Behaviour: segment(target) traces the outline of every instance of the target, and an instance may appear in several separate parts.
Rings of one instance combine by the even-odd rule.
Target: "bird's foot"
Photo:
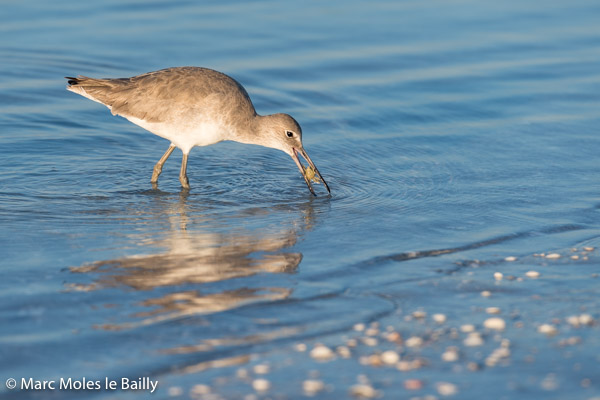
[[[190,189],[189,181],[187,177],[187,176],[183,175],[185,176],[180,176],[180,182],[183,188],[188,189]]]

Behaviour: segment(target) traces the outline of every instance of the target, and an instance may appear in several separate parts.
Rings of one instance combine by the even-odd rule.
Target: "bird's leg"
[[[181,168],[180,172],[179,179],[183,188],[188,189],[190,188],[188,178],[186,172],[188,156],[188,154],[184,153],[183,154]]]
[[[156,184],[158,180],[159,175],[161,174],[162,170],[164,164],[176,147],[175,145],[171,144],[170,146],[160,159],[155,165],[153,171],[152,177],[151,179],[151,183]]]

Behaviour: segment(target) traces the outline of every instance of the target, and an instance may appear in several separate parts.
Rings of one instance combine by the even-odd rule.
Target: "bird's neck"
[[[270,147],[268,132],[266,126],[268,123],[269,116],[264,116],[256,114],[253,118],[239,125],[233,134],[232,140],[242,143],[260,145]]]

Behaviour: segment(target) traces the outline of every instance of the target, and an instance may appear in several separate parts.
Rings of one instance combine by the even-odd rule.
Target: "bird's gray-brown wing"
[[[247,109],[239,110],[254,115],[254,109],[247,93],[241,85],[228,76],[213,70],[196,67],[178,67],[148,73],[130,78],[108,79],[99,79],[80,76],[76,78],[67,78],[69,85],[68,89],[96,101],[108,106],[113,114],[125,117],[134,117],[149,122],[163,122],[179,117],[188,110],[192,112],[206,107],[217,109],[229,103],[229,107],[237,103],[238,107]],[[214,112],[219,110],[203,110],[207,112]]]

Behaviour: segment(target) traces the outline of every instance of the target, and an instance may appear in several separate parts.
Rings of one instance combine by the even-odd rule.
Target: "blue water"
[[[445,397],[444,381],[463,399],[590,399],[600,396],[600,194],[600,4],[591,0],[532,2],[431,1],[229,2],[106,1],[88,2],[31,0],[0,4],[0,333],[0,397],[10,399],[81,398],[304,399],[303,382],[308,379],[324,382],[314,398],[347,398],[358,382],[371,386],[382,398]],[[318,197],[311,196],[291,158],[275,150],[229,142],[192,150],[188,166],[191,191],[180,190],[178,149],[166,164],[157,190],[149,183],[153,167],[169,143],[112,114],[104,107],[65,90],[64,76],[125,77],[182,64],[204,66],[225,72],[244,84],[260,114],[287,112],[303,126],[305,147],[332,189],[331,197],[317,184]],[[82,379],[96,380],[147,377],[159,381],[158,390],[8,390],[4,381],[31,377],[36,380]],[[335,350],[351,341],[350,356],[318,362],[309,353],[319,342]],[[398,352],[401,361],[418,361],[419,365],[404,372],[401,365],[379,365],[370,357],[387,350]],[[484,342],[480,346],[465,346],[464,324],[473,324]],[[486,360],[505,338],[511,354],[492,366]],[[504,319],[507,328],[496,333],[482,324],[493,315]],[[453,345],[460,351],[457,362],[443,361],[440,355]],[[577,327],[566,318],[588,313],[594,321]],[[251,383],[260,377],[271,383],[267,392],[257,392]],[[556,327],[554,336],[537,332],[542,323]],[[387,341],[385,331],[398,332],[403,340]],[[420,337],[423,344],[411,348],[405,339]],[[421,383],[421,389],[408,389],[411,378]],[[433,322],[436,312],[447,316],[444,323]],[[486,313],[486,307],[499,307],[499,315]],[[531,270],[541,273],[537,280],[525,276]],[[557,252],[559,259],[542,257]]]

